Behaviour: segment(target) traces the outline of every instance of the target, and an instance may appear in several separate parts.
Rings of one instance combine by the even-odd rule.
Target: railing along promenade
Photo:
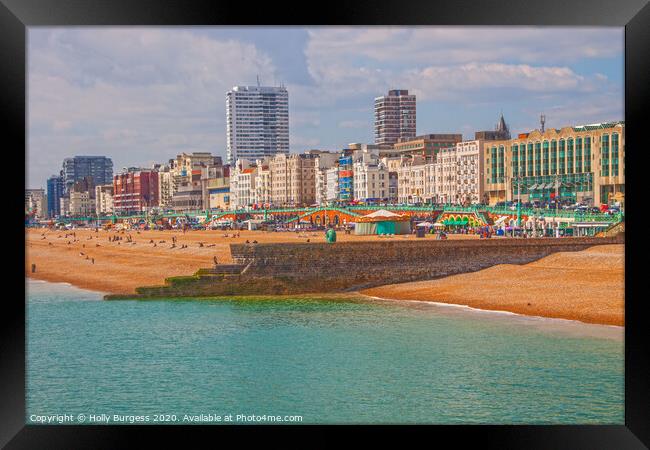
[[[97,222],[137,221],[141,220],[150,221],[183,217],[189,218],[204,217],[208,216],[212,219],[233,216],[240,218],[259,216],[266,218],[272,216],[276,219],[283,215],[293,218],[327,210],[334,210],[354,216],[361,215],[360,211],[373,211],[384,209],[395,212],[405,211],[426,213],[431,215],[441,213],[475,213],[486,219],[485,214],[515,216],[517,215],[517,210],[506,207],[500,207],[480,205],[474,206],[463,206],[450,204],[416,205],[361,205],[276,208],[258,209],[216,210],[197,210],[181,212],[171,212],[156,214],[137,213],[133,214],[95,217],[91,216],[67,217],[56,220],[57,223],[86,222],[90,223]],[[564,210],[533,208],[521,208],[520,213],[522,217],[570,219],[576,222],[600,222],[617,223],[623,221],[624,217],[623,213],[609,214],[600,213],[598,214]]]

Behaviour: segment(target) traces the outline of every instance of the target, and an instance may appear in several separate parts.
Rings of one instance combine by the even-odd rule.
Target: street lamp
[[[521,229],[521,182],[523,178],[521,172],[521,162],[518,158],[518,167],[516,179],[517,179],[517,191],[518,191],[517,195],[518,199],[517,206],[517,227]]]
[[[560,226],[558,214],[559,202],[559,198],[560,178],[558,174],[554,174],[555,199],[555,203],[556,209],[554,221],[554,223],[557,218],[556,237],[559,237],[559,224]]]

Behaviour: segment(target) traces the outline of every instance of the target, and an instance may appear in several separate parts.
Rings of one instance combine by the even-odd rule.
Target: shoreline
[[[509,316],[520,321],[530,319],[537,321],[536,325],[549,326],[578,326],[596,330],[609,330],[613,332],[624,332],[625,326],[621,325],[587,322],[576,319],[570,319],[555,317],[523,314],[504,310],[477,308],[463,304],[422,300],[407,300],[372,296],[357,291],[348,293],[319,293],[283,295],[235,296],[213,297],[184,297],[179,300],[188,301],[278,301],[308,299],[312,300],[384,303],[408,307],[420,304],[452,309],[465,314],[489,314],[500,317]],[[106,292],[83,288],[66,282],[47,281],[29,277],[27,281],[57,284],[102,294]],[[134,299],[112,300],[116,301],[178,301],[179,299],[151,298],[144,299]],[[611,339],[619,339],[620,337],[605,336]]]
[[[413,301],[438,303],[486,311],[498,311],[530,317],[542,317],[624,327],[624,244],[595,245],[583,251],[555,253],[527,264],[501,264],[477,271],[428,280],[378,286],[347,293],[292,295],[287,297],[349,298],[354,295],[393,301]],[[67,283],[75,287],[105,294],[115,294],[123,297],[136,296],[135,288],[141,286],[162,285],[165,278],[192,274],[201,267],[210,266],[215,254],[221,264],[231,263],[230,244],[256,239],[261,243],[300,243],[325,241],[322,236],[241,231],[241,237],[229,238],[215,232],[192,232],[185,234],[170,232],[133,232],[134,244],[127,241],[127,234],[108,232],[95,233],[88,230],[78,230],[75,238],[66,236],[64,231],[27,230],[25,272],[26,278],[54,283]],[[341,241],[377,241],[376,237],[360,237],[343,235]],[[178,246],[184,248],[171,248],[171,236],[176,236]],[[110,241],[111,236],[124,236],[122,242]],[[37,263],[37,273],[31,273],[30,263]]]
[[[621,325],[608,324],[582,321],[577,319],[569,319],[556,317],[526,314],[503,310],[480,308],[473,307],[465,304],[424,300],[408,300],[370,296],[365,294],[360,294],[370,300],[382,302],[396,302],[418,304],[423,304],[456,309],[469,312],[484,313],[507,316],[515,316],[520,318],[546,320],[558,323],[564,323],[603,327],[624,330],[625,326]]]
[[[625,327],[624,262],[624,244],[602,246],[595,246],[579,252],[559,252],[524,265],[500,264],[475,272],[453,275],[439,279],[380,286],[361,290],[362,294],[381,299],[392,299],[410,301],[420,301],[460,306],[480,310],[498,311],[530,317],[539,317],[578,321],[585,323]]]

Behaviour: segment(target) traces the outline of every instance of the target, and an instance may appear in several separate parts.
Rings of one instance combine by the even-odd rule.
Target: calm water
[[[205,300],[197,301],[101,301],[101,294],[62,285],[29,280],[27,307],[28,354],[27,381],[27,421],[31,415],[67,414],[150,415],[158,414],[269,415],[301,415],[303,423],[568,423],[624,423],[624,362],[622,329],[483,312],[473,312],[452,307],[418,303],[366,302],[329,302],[316,300],[260,301]]]

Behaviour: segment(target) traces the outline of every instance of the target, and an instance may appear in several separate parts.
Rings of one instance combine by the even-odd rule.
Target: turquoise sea
[[[74,419],[60,418],[51,423],[99,423],[106,414],[111,423],[152,422],[154,416],[180,424],[186,416],[198,416],[204,423],[221,422],[230,414],[234,423],[269,423],[270,417],[302,416],[288,420],[301,423],[544,424],[624,424],[624,361],[622,328],[479,311],[418,302],[293,300],[234,301],[230,300],[101,301],[102,293],[81,290],[68,285],[28,280],[27,285],[27,423],[38,423],[45,417],[67,414]]]

